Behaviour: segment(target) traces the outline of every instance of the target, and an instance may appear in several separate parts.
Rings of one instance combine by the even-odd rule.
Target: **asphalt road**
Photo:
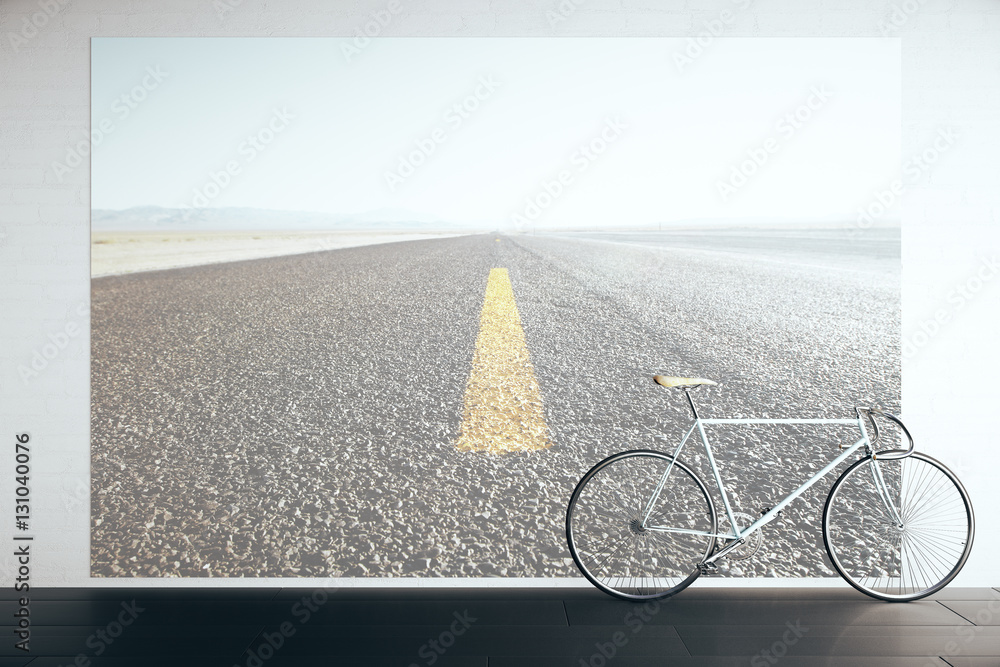
[[[709,377],[722,385],[695,393],[703,417],[850,417],[855,404],[899,409],[899,239],[881,238],[883,253],[860,241],[832,244],[780,233],[769,243],[740,241],[730,234],[678,240],[658,235],[615,237],[474,236],[383,245],[95,279],[92,283],[92,572],[94,576],[464,576],[577,577],[564,540],[565,506],[577,480],[594,462],[621,449],[666,448],[689,418],[680,393],[653,385],[653,374]],[[501,455],[455,448],[488,274],[494,267],[507,267],[541,395],[552,447],[543,450]],[[852,434],[838,428],[711,429],[736,509],[755,515],[828,461]],[[764,530],[764,546],[754,559],[724,564],[723,575],[832,576],[821,549],[820,514],[832,476],[787,510],[783,519]],[[705,474],[704,458],[691,448],[682,456]]]

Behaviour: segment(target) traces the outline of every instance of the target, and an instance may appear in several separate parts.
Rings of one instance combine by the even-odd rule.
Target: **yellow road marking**
[[[490,270],[480,321],[480,330],[464,399],[463,421],[456,445],[459,450],[499,453],[544,449],[553,445],[548,438],[540,390],[533,370],[508,273],[504,267]]]

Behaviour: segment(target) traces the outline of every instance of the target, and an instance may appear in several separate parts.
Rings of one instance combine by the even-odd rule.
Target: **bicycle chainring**
[[[758,530],[753,533],[745,537],[745,543],[726,554],[725,558],[735,561],[739,561],[748,559],[755,555],[762,545],[763,539],[762,530]],[[757,519],[747,514],[740,512],[733,512],[734,515],[744,529],[754,523]],[[728,517],[722,517],[720,521],[720,533],[724,533],[731,530]]]

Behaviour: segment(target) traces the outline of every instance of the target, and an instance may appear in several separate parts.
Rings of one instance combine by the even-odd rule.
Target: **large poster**
[[[91,574],[97,577],[577,577],[564,535],[565,508],[576,481],[599,459],[623,449],[665,449],[680,439],[690,411],[682,395],[653,384],[654,374],[711,378],[721,384],[696,393],[702,417],[851,417],[857,404],[900,408],[900,234],[894,181],[900,165],[900,63],[898,41],[862,39],[102,39],[92,41]],[[832,427],[713,430],[716,456],[739,512],[754,517],[819,469],[850,436]],[[828,484],[821,484],[789,508],[751,559],[720,562],[723,576],[834,576],[824,556],[818,522]],[[694,469],[707,470],[701,452],[683,454]]]

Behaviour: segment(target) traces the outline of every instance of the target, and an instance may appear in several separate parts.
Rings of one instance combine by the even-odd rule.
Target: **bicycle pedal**
[[[700,570],[702,575],[709,575],[717,573],[719,567],[713,562],[711,563],[703,563],[698,566]]]

